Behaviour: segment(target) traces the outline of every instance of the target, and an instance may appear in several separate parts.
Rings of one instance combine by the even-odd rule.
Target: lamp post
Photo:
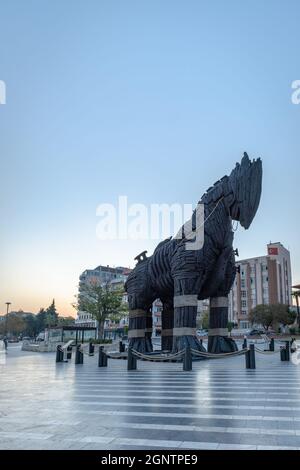
[[[8,332],[8,320],[9,308],[11,304],[11,302],[6,302],[7,310],[6,316],[5,327],[5,336],[7,336]]]

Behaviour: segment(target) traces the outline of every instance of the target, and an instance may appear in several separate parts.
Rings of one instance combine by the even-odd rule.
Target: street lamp
[[[11,302],[6,302],[7,309],[6,318],[5,332],[5,336],[7,336],[8,332],[8,321],[9,307],[11,304]]]

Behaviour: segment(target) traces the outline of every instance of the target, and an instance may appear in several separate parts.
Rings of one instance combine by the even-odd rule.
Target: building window
[[[246,316],[247,315],[247,311],[243,310],[241,312],[243,316]]]
[[[245,288],[245,279],[242,279],[241,282],[241,287],[244,288]]]
[[[246,300],[242,300],[241,304],[242,306],[242,308],[246,308],[247,307],[247,303]]]
[[[246,296],[246,292],[247,291],[243,290],[241,292],[241,297],[246,298],[247,294]]]

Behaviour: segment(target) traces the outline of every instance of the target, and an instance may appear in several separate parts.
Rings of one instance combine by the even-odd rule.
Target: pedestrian
[[[291,353],[292,353],[296,352],[297,349],[296,340],[295,338],[292,338],[291,347]]]
[[[3,340],[5,348],[6,351],[7,349],[8,343],[7,338],[8,337],[4,336]]]

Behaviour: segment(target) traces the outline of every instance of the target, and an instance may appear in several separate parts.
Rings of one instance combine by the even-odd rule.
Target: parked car
[[[276,331],[272,330],[269,330],[264,334],[269,335],[276,335]]]
[[[19,339],[15,337],[10,338],[8,339],[8,343],[18,343],[19,341]]]
[[[255,336],[265,334],[267,333],[263,330],[259,329],[254,329],[250,331],[248,335],[249,336]]]
[[[208,335],[208,331],[206,330],[197,330],[196,332],[197,336],[206,336]]]

